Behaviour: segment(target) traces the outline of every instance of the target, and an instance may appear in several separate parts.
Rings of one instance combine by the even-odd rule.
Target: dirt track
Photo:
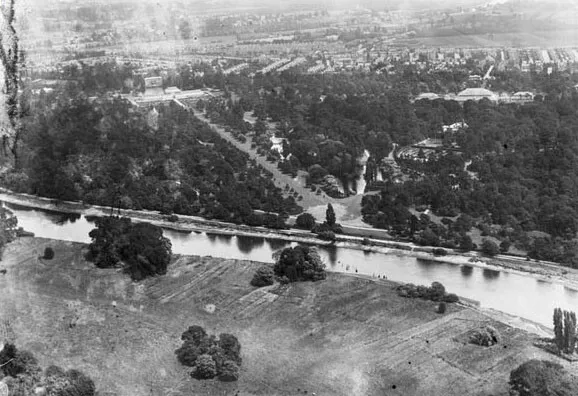
[[[0,312],[4,336],[33,351],[43,365],[56,364],[89,372],[101,390],[123,395],[233,395],[238,389],[241,395],[297,395],[306,390],[321,395],[429,395],[434,396],[505,395],[508,372],[516,365],[532,357],[556,359],[531,345],[532,335],[498,323],[477,310],[452,306],[444,316],[435,313],[436,303],[398,298],[392,283],[330,273],[327,281],[255,289],[248,284],[253,272],[261,263],[194,257],[175,257],[167,275],[135,284],[118,271],[97,269],[83,260],[83,245],[35,238],[22,238],[7,248],[0,266],[8,270],[7,275],[0,275]],[[174,357],[181,332],[193,323],[203,325],[210,333],[231,332],[240,338],[244,362],[240,381],[236,383],[201,382],[189,379]],[[501,329],[506,347],[482,348],[463,344],[464,331],[489,322]],[[57,254],[52,261],[38,259],[45,246],[52,246]]]

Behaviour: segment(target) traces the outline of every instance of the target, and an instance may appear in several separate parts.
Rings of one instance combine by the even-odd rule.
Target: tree
[[[575,312],[569,311],[564,311],[564,349],[567,354],[571,354],[574,352],[576,341],[576,316]]]
[[[555,308],[553,316],[555,338],[554,339],[556,345],[559,351],[563,350],[565,342],[564,331],[564,319],[563,312],[561,308]]]
[[[315,228],[316,222],[315,217],[309,213],[301,213],[296,219],[296,226],[300,228],[308,230],[312,230],[314,226]]]
[[[438,307],[437,313],[444,314],[446,311],[447,307],[445,302],[441,302]]]
[[[566,372],[560,364],[549,361],[532,359],[522,364],[518,367],[511,371],[509,384],[511,389],[516,395],[523,396],[573,396],[578,394],[578,379],[572,375]]]
[[[329,226],[333,227],[336,223],[336,216],[333,208],[330,202],[328,205],[326,211],[326,222]]]
[[[466,234],[463,234],[460,239],[459,247],[463,250],[467,252],[467,251],[471,251],[473,248],[473,242],[470,236]]]
[[[505,240],[501,242],[499,246],[499,249],[501,253],[507,253],[511,245],[511,243],[509,240]]]
[[[223,381],[234,381],[238,379],[239,373],[239,368],[242,363],[241,352],[241,345],[237,338],[232,334],[224,333],[220,334],[218,339],[213,335],[208,335],[202,327],[194,325],[189,327],[182,335],[183,345],[178,349],[174,351],[180,363],[186,366],[193,367],[191,374],[194,378],[201,379],[208,379],[217,376]]]
[[[488,239],[484,239],[482,243],[482,245],[481,249],[483,253],[491,257],[495,256],[496,255],[500,252],[498,245],[494,242]]]
[[[501,337],[498,331],[494,327],[490,326],[486,326],[482,328],[477,330],[476,330],[471,333],[469,341],[474,344],[487,347],[497,344],[501,341]]]
[[[277,261],[274,266],[274,271],[277,276],[281,277],[285,276],[292,282],[309,280],[314,281],[322,280],[326,278],[325,265],[316,249],[312,247],[301,245],[293,247],[289,247],[275,253],[273,258]]]
[[[225,382],[237,381],[239,377],[239,366],[234,362],[230,360],[227,360],[223,362],[219,375],[219,380]]]
[[[18,350],[14,344],[6,343],[0,353],[0,371],[5,374],[3,375],[15,377],[21,373],[34,372],[37,368],[37,361],[29,351],[23,350]]]
[[[138,281],[150,276],[165,274],[171,257],[172,249],[170,240],[163,236],[162,228],[149,223],[138,223],[132,224],[130,219],[111,216],[96,219],[96,227],[88,234],[92,239],[89,249],[89,258],[98,266],[102,268],[114,267],[122,263],[124,269],[133,279]]]
[[[181,340],[185,341],[189,341],[196,345],[200,344],[201,340],[207,336],[207,334],[203,327],[196,325],[192,326],[191,326],[181,335]]]
[[[259,287],[273,285],[275,281],[273,269],[267,265],[262,267],[258,268],[253,277],[250,283],[252,286]]]
[[[214,378],[217,374],[216,364],[212,356],[208,354],[204,354],[199,356],[196,360],[195,365],[191,374],[194,378],[201,379],[209,379]]]
[[[444,285],[439,282],[433,282],[430,288],[430,299],[433,301],[441,301],[444,297],[446,295],[446,291]]]

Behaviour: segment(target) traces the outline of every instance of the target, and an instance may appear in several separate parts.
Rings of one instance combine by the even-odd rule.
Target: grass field
[[[451,305],[445,315],[436,314],[436,303],[397,297],[394,283],[329,273],[327,281],[256,289],[248,285],[254,270],[261,264],[253,262],[194,257],[175,257],[167,275],[136,284],[117,271],[97,269],[83,259],[84,245],[36,238],[22,238],[8,246],[0,266],[8,271],[0,277],[0,335],[33,352],[43,366],[53,364],[85,371],[94,379],[100,391],[121,395],[299,395],[303,394],[330,395],[426,395],[431,396],[506,395],[508,371],[529,358],[555,358],[532,345],[532,335],[496,322],[476,310]],[[180,334],[192,324],[201,324],[210,333],[231,332],[241,341],[243,362],[240,380],[236,383],[191,380],[172,352],[180,345]],[[463,343],[465,332],[484,324],[493,324],[503,333],[504,343],[489,349]],[[49,261],[38,258],[48,245],[55,249],[55,258]]]

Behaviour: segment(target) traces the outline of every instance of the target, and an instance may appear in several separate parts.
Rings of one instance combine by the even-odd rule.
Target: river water
[[[492,308],[535,321],[552,328],[552,312],[555,307],[578,310],[578,292],[558,284],[539,280],[532,277],[462,265],[421,260],[408,256],[369,252],[337,246],[338,247],[320,247],[320,252],[330,271],[386,276],[390,280],[428,285],[435,281],[443,283],[448,291],[480,302],[482,307]],[[265,262],[272,262],[272,254],[277,250],[295,244],[286,241],[252,237],[215,235],[202,232],[188,234],[165,230],[165,235],[171,240],[174,253],[251,260]],[[91,240],[88,235],[94,225],[83,217],[66,215],[7,205],[17,217],[20,226],[40,237],[87,243]]]

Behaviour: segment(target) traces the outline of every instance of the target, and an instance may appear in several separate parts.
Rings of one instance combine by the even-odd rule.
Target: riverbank
[[[395,387],[397,395],[476,396],[480,394],[506,394],[509,371],[532,357],[555,360],[554,356],[533,346],[535,336],[495,319],[482,310],[451,304],[445,314],[436,313],[437,302],[398,297],[395,282],[361,276],[330,273],[325,281],[282,285],[278,284],[258,289],[249,285],[253,272],[263,264],[258,262],[193,256],[173,256],[167,274],[137,283],[115,269],[100,269],[84,260],[85,244],[37,238],[21,238],[7,246],[0,266],[8,271],[0,277],[0,298],[1,336],[34,353],[41,365],[56,364],[64,368],[78,368],[94,379],[98,390],[116,395],[172,394],[176,396],[195,394],[238,394],[243,396],[312,394],[338,396],[374,396],[388,394]],[[193,381],[175,358],[174,351],[181,344],[180,335],[189,325],[202,325],[211,334],[232,333],[240,340],[243,361],[239,382]],[[470,330],[490,324],[502,333],[502,343],[487,349],[464,342]],[[54,249],[55,259],[45,260],[39,257],[47,245]]]
[[[221,235],[235,235],[273,239],[324,246],[334,245],[339,247],[399,256],[409,256],[424,260],[476,267],[489,270],[507,272],[532,277],[538,280],[560,284],[572,290],[578,290],[578,270],[559,266],[551,263],[530,261],[502,255],[492,258],[484,257],[476,252],[458,252],[446,249],[446,256],[433,255],[433,247],[422,247],[410,243],[343,235],[338,235],[335,243],[318,239],[315,235],[307,231],[298,229],[282,230],[273,230],[262,227],[252,227],[205,219],[201,217],[179,215],[176,222],[167,221],[167,216],[151,211],[121,210],[120,215],[129,217],[135,221],[146,221],[167,229],[179,232],[203,232]],[[110,215],[110,208],[94,205],[89,205],[78,202],[61,201],[25,194],[16,193],[0,188],[0,201],[31,208],[64,213],[71,213],[87,216],[103,216]]]

